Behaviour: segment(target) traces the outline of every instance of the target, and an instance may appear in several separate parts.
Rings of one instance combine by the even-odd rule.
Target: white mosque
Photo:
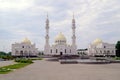
[[[66,37],[61,32],[55,37],[54,44],[52,45],[49,44],[49,20],[47,15],[46,24],[46,28],[45,26],[46,31],[45,42],[44,51],[44,55],[78,55],[78,53],[83,53],[83,52],[88,55],[91,56],[104,56],[108,55],[110,56],[114,56],[116,55],[115,50],[115,44],[111,44],[104,42],[100,39],[97,39],[92,42],[89,46],[88,49],[84,50],[77,51],[76,39],[75,30],[76,28],[74,16],[73,14],[72,24],[72,28],[71,26],[72,32],[72,44],[70,45],[68,45]],[[12,44],[12,55],[15,56],[37,56],[39,52],[38,53],[38,48],[36,48],[35,44],[32,44],[30,40],[26,38],[20,43],[16,43]]]
[[[55,38],[54,44],[52,45],[49,44],[49,20],[47,15],[46,24],[46,34],[45,38],[46,40],[44,50],[44,54],[47,55],[76,55],[77,54],[76,50],[77,51],[76,41],[75,30],[76,29],[74,16],[73,14],[72,24],[72,28],[71,26],[72,32],[72,44],[70,45],[67,44],[67,40],[65,36],[64,37],[63,33],[60,32]]]
[[[115,44],[112,44],[104,42],[100,39],[97,39],[95,40],[89,45],[88,50],[88,55],[91,56],[115,56],[116,55],[115,50]]]
[[[36,48],[36,45],[31,43],[31,41],[27,38],[25,38],[22,42],[18,43],[16,43],[12,44],[12,56],[20,57],[23,56],[29,56],[27,57],[32,56],[30,57],[38,56],[39,50],[38,52],[38,48]]]

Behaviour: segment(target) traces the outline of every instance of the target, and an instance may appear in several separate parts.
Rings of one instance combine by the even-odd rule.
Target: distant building
[[[71,26],[72,32],[72,44],[70,45],[67,44],[67,40],[63,34],[61,33],[60,33],[55,37],[55,41],[53,45],[50,45],[49,42],[49,20],[47,15],[46,24],[46,28],[45,26],[46,32],[45,40],[46,38],[45,42],[46,41],[45,43],[44,52],[45,55],[67,55],[65,54],[70,55],[76,55],[77,53],[76,38],[75,33],[75,29],[76,29],[74,16],[73,15],[72,24],[72,28]]]
[[[115,44],[111,44],[103,42],[101,39],[97,39],[93,41],[94,42],[90,44],[88,48],[88,55],[93,56],[115,56]]]
[[[30,40],[26,38],[20,43],[16,43],[12,44],[12,56],[27,56],[25,57],[30,56],[37,56],[39,52],[38,51],[38,50],[35,46],[35,44],[32,44]]]

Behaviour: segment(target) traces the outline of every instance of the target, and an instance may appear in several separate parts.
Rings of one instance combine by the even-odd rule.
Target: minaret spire
[[[76,45],[76,38],[75,33],[76,25],[75,24],[74,13],[73,13],[72,26],[72,34],[73,32],[72,37],[72,45]]]
[[[73,20],[74,18],[74,11],[73,13]]]
[[[47,12],[46,24],[46,28],[45,26],[46,32],[46,34],[45,39],[46,39],[44,52],[45,54],[49,54],[49,47],[50,49],[49,40],[49,21],[48,14]]]
[[[72,26],[72,43],[73,51],[71,52],[76,53],[76,47],[77,49],[76,42],[76,38],[75,31],[76,27],[75,22],[74,13],[73,13]]]
[[[48,11],[47,13],[47,20],[48,18]]]

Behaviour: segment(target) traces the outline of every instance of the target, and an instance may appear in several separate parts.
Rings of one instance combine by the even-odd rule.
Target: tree
[[[119,57],[120,57],[120,41],[117,41],[117,43],[115,47],[116,47],[116,56]]]
[[[9,52],[6,54],[11,56],[11,52]]]
[[[14,58],[11,56],[11,52],[6,53],[6,52],[1,51],[0,54],[0,58],[7,60],[10,60]]]

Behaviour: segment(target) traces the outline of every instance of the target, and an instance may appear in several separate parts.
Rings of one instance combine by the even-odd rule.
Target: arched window
[[[26,51],[24,51],[24,55],[27,56],[28,54],[28,52]]]
[[[65,48],[65,52],[66,54],[66,50]]]
[[[32,53],[30,50],[28,55],[30,56]]]
[[[108,53],[110,53],[109,49],[107,52]]]
[[[51,52],[52,54],[52,50],[51,48]]]
[[[111,52],[114,54],[114,51]]]
[[[20,52],[16,50],[15,53],[18,54]]]
[[[58,52],[57,48],[56,50],[56,54]]]
[[[20,51],[20,55],[23,56],[23,51]]]
[[[24,48],[24,46],[21,47]]]
[[[106,51],[103,52],[106,53]]]
[[[106,46],[103,47],[106,48]]]

